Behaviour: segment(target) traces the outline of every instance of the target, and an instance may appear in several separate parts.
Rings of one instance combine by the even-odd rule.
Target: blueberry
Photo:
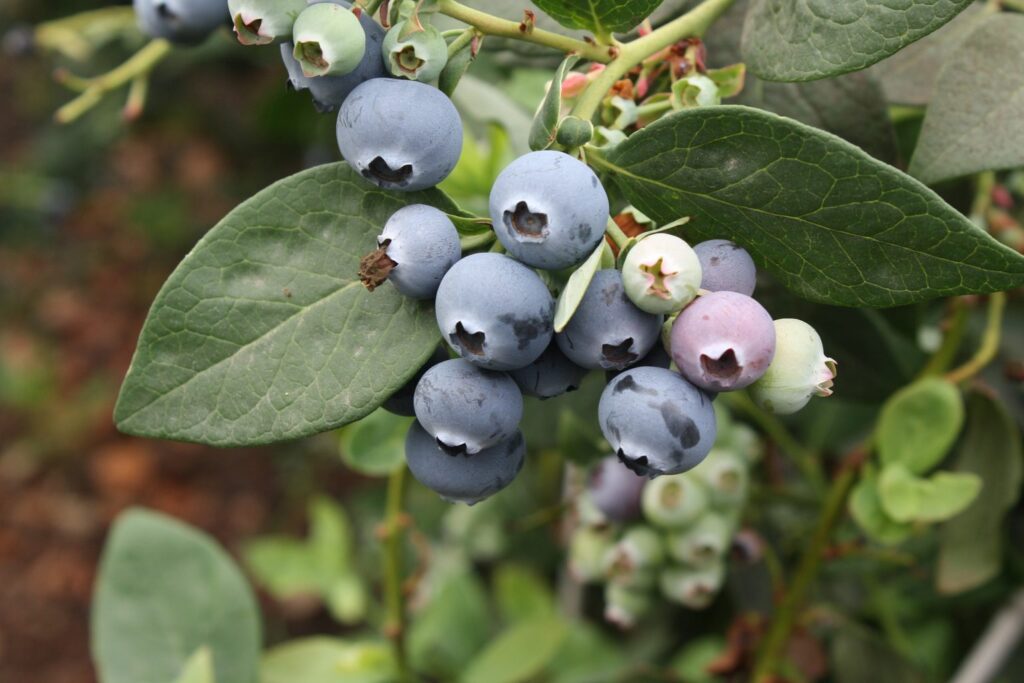
[[[577,389],[588,371],[571,362],[559,349],[553,340],[540,357],[525,367],[510,371],[510,375],[525,395],[546,399],[555,397]]]
[[[411,205],[401,208],[391,216],[377,239],[378,248],[363,259],[360,266],[360,278],[371,292],[387,278],[402,295],[417,299],[433,299],[446,272],[461,258],[461,247],[458,233],[454,225],[444,212],[427,205]]]
[[[750,389],[751,398],[763,409],[779,414],[792,414],[803,408],[813,396],[830,397],[837,370],[836,361],[825,356],[821,339],[813,327],[797,319],[781,319],[774,322],[776,337],[776,354],[767,371]]]
[[[204,40],[219,27],[228,23],[230,17],[225,0],[134,0],[133,4],[139,26],[144,34],[153,38],[162,38],[178,44],[196,44]]]
[[[522,395],[512,380],[505,374],[481,369],[461,359],[443,361],[425,372],[414,392],[414,407],[416,416],[424,429],[432,435],[446,452],[453,454],[473,454],[512,437],[516,432],[523,413]]]
[[[674,560],[695,568],[709,568],[722,560],[730,546],[734,527],[729,520],[721,514],[705,513],[689,527],[683,530],[673,532],[667,537],[666,546],[669,554]]]
[[[594,467],[588,482],[587,494],[594,505],[609,522],[626,522],[640,517],[640,500],[647,479],[638,475],[623,465],[614,454],[603,459]]]
[[[662,571],[660,579],[661,592],[667,599],[692,609],[703,609],[709,606],[723,585],[725,576],[724,566],[722,562],[717,562],[706,568],[696,569],[685,567],[671,567]]]
[[[671,355],[681,373],[691,382],[704,389],[714,392],[737,390],[750,385],[766,372],[775,354],[776,334],[771,317],[761,305],[749,296],[729,291],[719,291],[702,296],[679,314],[671,330]]]
[[[476,365],[495,370],[510,370],[523,368],[537,360],[550,343],[553,332],[554,301],[545,285],[534,271],[508,257],[493,253],[480,253],[464,258],[452,267],[442,281],[437,293],[435,306],[438,325],[444,338],[459,355]]]
[[[366,49],[366,35],[356,14],[350,9],[336,3],[324,2],[309,5],[298,15],[293,26],[294,56],[302,66],[303,74],[309,77],[340,76],[353,72],[363,59]]]
[[[693,476],[679,474],[656,478],[645,487],[642,497],[642,507],[646,520],[652,524],[667,529],[678,529],[687,527],[698,519],[708,509],[708,494],[702,483]]]
[[[578,308],[563,331],[556,336],[559,347],[567,357],[581,367],[592,369],[620,370],[634,364],[651,350],[659,339],[662,317],[639,310],[626,296],[619,270],[608,269],[597,272],[588,287]]]
[[[440,90],[419,82],[379,78],[360,84],[341,105],[337,125],[337,136],[340,150],[345,160],[365,178],[382,189],[408,191],[421,190],[437,185],[449,175],[459,160],[463,141],[462,122],[454,105]]]
[[[472,455],[452,455],[438,445],[430,435],[418,422],[413,422],[406,438],[406,458],[410,471],[417,480],[449,502],[472,505],[487,498],[508,486],[515,478],[524,464],[525,444],[522,432],[516,431],[510,437]]]
[[[631,527],[609,551],[604,559],[605,574],[609,582],[638,588],[655,584],[657,576],[657,570],[665,560],[665,549],[661,535],[651,527],[644,525]]]
[[[756,267],[749,253],[741,247],[728,240],[715,239],[697,244],[694,249],[700,261],[703,273],[701,288],[710,291],[734,291],[751,297],[756,287]]]
[[[630,629],[644,616],[650,611],[653,605],[653,600],[649,589],[645,588],[641,589],[616,583],[608,583],[605,587],[605,603],[604,618],[608,621],[623,629]]]
[[[701,264],[695,252],[684,240],[669,234],[661,233],[642,238],[627,254],[622,267],[622,275],[626,293],[634,304],[642,310],[652,313],[669,314],[679,311],[696,297],[701,284]]]
[[[712,504],[721,509],[737,509],[742,506],[746,499],[749,485],[749,467],[743,456],[716,446],[702,464],[693,474],[704,483],[709,493]]]
[[[428,24],[422,25],[417,29],[413,28],[408,21],[401,21],[393,26],[388,32],[382,47],[383,56],[387,63],[391,74],[397,77],[426,82],[436,80],[446,65],[448,57],[448,47],[444,38],[436,28]]]
[[[609,530],[586,526],[581,526],[575,529],[569,543],[568,562],[568,569],[574,579],[583,583],[599,582],[604,579],[604,560],[612,546]]]
[[[383,407],[393,414],[410,417],[415,416],[414,395],[416,387],[423,376],[429,369],[442,362],[450,359],[445,347],[438,347],[432,355],[411,380],[410,380],[384,402]]]
[[[307,6],[306,0],[228,0],[228,6],[238,40],[242,45],[266,45],[281,37],[291,37],[294,23],[297,17]]]
[[[599,405],[599,420],[602,432],[621,461],[639,475],[652,477],[686,471],[700,463],[711,449],[716,437],[716,419],[710,398],[703,392],[672,371],[653,367],[637,367],[624,372],[611,380],[602,393]]]
[[[553,151],[540,151],[527,154],[515,160],[501,172],[493,185],[490,196],[490,213],[497,236],[511,256],[531,266],[546,269],[563,269],[579,264],[591,254],[603,238],[609,214],[609,199],[598,178],[587,165],[564,153]]]

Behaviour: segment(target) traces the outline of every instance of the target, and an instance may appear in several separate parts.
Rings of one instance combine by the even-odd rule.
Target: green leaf
[[[359,421],[342,429],[340,439],[340,454],[347,466],[360,473],[369,476],[386,476],[405,464],[404,446],[406,433],[414,418],[395,415],[383,409],[379,409]]]
[[[611,253],[611,249],[603,239],[600,244],[590,256],[573,272],[557,300],[554,319],[554,332],[561,332],[569,322],[579,306],[590,283],[597,271],[601,269],[602,263]]]
[[[280,645],[268,651],[264,656],[260,668],[260,683],[391,683],[396,680],[397,673],[390,646],[382,641],[350,642],[335,638],[321,637],[309,637]]]
[[[910,168],[912,174],[929,184],[982,171],[1007,169],[1024,165],[1024,74],[1021,46],[1024,42],[1024,16],[1004,13],[987,18],[962,43],[940,72],[934,96],[930,102]]]
[[[743,32],[743,55],[749,69],[759,77],[777,81],[806,81],[858,70],[875,63],[941,27],[974,1],[972,0],[859,0],[855,2],[830,2],[799,0],[754,0],[748,13]]]
[[[561,85],[572,68],[580,59],[572,55],[563,60],[553,76],[546,93],[535,115],[531,125],[529,137],[529,145],[532,150],[541,150],[550,148],[556,141],[558,124],[561,113],[562,104]]]
[[[494,593],[499,612],[507,624],[533,618],[552,616],[555,612],[554,597],[543,578],[527,568],[512,564],[499,565],[494,578]]]
[[[750,108],[726,105],[676,112],[643,129],[603,155],[591,149],[587,160],[608,173],[629,201],[660,224],[688,215],[693,218],[686,231],[696,239],[728,238],[747,248],[761,266],[798,294],[814,301],[850,306],[887,307],[958,294],[999,291],[1024,284],[1024,257],[1004,246],[943,202],[936,194],[913,179],[834,136],[793,121]]]
[[[962,399],[958,387],[943,379],[934,377],[921,380],[904,388],[892,396],[884,405],[879,419],[876,437],[879,456],[883,465],[901,464],[914,474],[925,474],[941,461],[955,441],[963,424],[964,414]]]
[[[900,463],[885,465],[879,479],[879,495],[882,506],[886,513],[895,520],[902,522],[935,522],[947,520],[962,512],[975,498],[981,490],[982,481],[977,475],[970,473],[955,473],[940,471],[926,479],[917,476]]]
[[[490,635],[492,619],[488,609],[486,593],[476,577],[469,573],[454,575],[439,586],[428,605],[414,617],[409,630],[408,644],[410,661],[417,671],[448,681],[454,680],[474,656],[487,642]]]
[[[744,87],[746,76],[746,66],[742,63],[737,63],[729,66],[715,69],[711,69],[707,71],[707,76],[713,80],[719,89],[719,96],[724,99],[734,97],[740,93]]]
[[[543,616],[517,622],[502,633],[483,650],[469,665],[459,679],[461,683],[520,683],[532,679],[551,662],[557,653],[570,627],[558,616]]]
[[[613,683],[627,679],[625,675],[630,665],[629,659],[621,646],[621,640],[606,636],[600,629],[585,621],[573,623],[558,652],[547,667],[551,683]]]
[[[636,27],[660,5],[662,0],[533,0],[537,6],[565,27],[591,31],[598,36],[608,36],[612,33],[627,31]]]
[[[866,470],[851,493],[849,507],[852,517],[865,534],[874,541],[883,545],[895,545],[901,543],[914,531],[910,524],[896,521],[887,514],[882,506],[878,490],[877,474],[871,469]]]
[[[920,672],[883,638],[852,620],[844,622],[832,640],[830,646],[831,669],[835,677],[836,683],[864,683],[868,681],[875,683],[925,683],[929,679]]]
[[[982,393],[972,393],[968,399],[968,423],[955,465],[955,471],[976,474],[983,482],[984,496],[978,497],[964,512],[945,524],[942,530],[936,582],[939,590],[946,593],[957,593],[982,585],[998,574],[1002,562],[1003,534],[1001,530],[1004,518],[1020,496],[1024,464],[1020,433],[1012,417],[1001,402]]]
[[[439,192],[387,193],[367,185],[346,163],[318,167],[277,182],[236,208],[202,239],[168,279],[152,306],[114,413],[120,431],[135,435],[198,442],[220,446],[263,444],[306,436],[336,428],[368,414],[416,372],[437,345],[437,330],[431,306],[402,296],[389,284],[369,293],[356,277],[360,259],[375,247],[375,238],[391,214],[406,204],[427,203],[453,213],[458,210]]]
[[[210,537],[169,517],[137,508],[123,513],[113,526],[102,555],[91,617],[91,649],[102,683],[167,683],[180,677],[196,651],[206,646],[212,654],[217,683],[251,683],[256,677],[260,645],[260,621],[254,596],[234,562]]]
[[[187,661],[181,675],[175,679],[173,683],[215,683],[215,675],[213,665],[213,657],[209,647],[203,646],[196,650],[193,654]]]

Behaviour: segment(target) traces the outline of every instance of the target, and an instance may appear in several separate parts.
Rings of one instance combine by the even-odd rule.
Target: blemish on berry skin
[[[680,407],[671,401],[664,401],[658,408],[664,422],[670,433],[679,439],[684,448],[692,448],[700,442],[700,430],[690,417],[683,413]]]

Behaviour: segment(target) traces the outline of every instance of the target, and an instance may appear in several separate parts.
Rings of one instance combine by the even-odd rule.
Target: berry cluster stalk
[[[403,683],[411,679],[405,648],[405,613],[402,571],[402,530],[404,523],[402,508],[406,475],[406,468],[403,466],[394,471],[388,478],[385,518],[381,535],[384,544],[383,555],[385,614],[384,632],[392,641],[399,679]]]

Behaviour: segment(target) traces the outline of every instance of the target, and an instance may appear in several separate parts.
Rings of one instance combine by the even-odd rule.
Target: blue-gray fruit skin
[[[379,246],[385,247],[387,256],[396,264],[389,273],[388,280],[405,296],[417,299],[433,299],[442,279],[448,271],[461,257],[461,247],[458,233],[454,225],[445,213],[429,205],[410,205],[400,209],[391,216],[377,239]]]
[[[603,238],[609,214],[609,199],[598,178],[587,165],[564,153],[555,151],[536,151],[518,158],[503,170],[494,183],[490,196],[490,212],[497,237],[511,256],[533,267],[555,270],[567,268],[579,264],[591,254]]]
[[[702,277],[701,288],[710,291],[734,291],[751,297],[756,287],[756,267],[750,254],[743,248],[728,240],[716,239],[697,244],[694,248],[702,267]]]
[[[450,359],[446,348],[439,346],[432,355],[411,380],[382,403],[382,407],[394,414],[409,417],[415,416],[414,399],[415,390],[420,380],[429,369],[442,362]]]
[[[507,256],[494,253],[482,253],[467,256],[454,265],[444,277],[436,295],[435,306],[437,322],[443,337],[460,356],[476,365],[493,370],[512,370],[524,368],[539,358],[552,341],[555,301],[537,273]]]
[[[620,460],[637,474],[650,477],[684,472],[699,464],[709,454],[717,435],[716,419],[710,398],[702,391],[671,370],[652,367],[636,367],[620,374],[606,386],[599,403],[599,424],[604,435]]]
[[[163,38],[175,43],[189,45],[200,43],[219,27],[227,25],[230,20],[230,16],[226,0],[134,0],[133,4],[139,26],[142,32],[151,38]]]
[[[597,272],[589,285],[579,306],[567,325],[556,337],[559,348],[573,363],[589,369],[621,370],[635,364],[650,352],[659,339],[663,317],[640,310],[630,301],[625,292],[620,272],[612,268]]]
[[[473,454],[512,437],[516,432],[523,413],[523,397],[516,384],[504,373],[490,371],[479,368],[461,359],[455,359],[442,362],[429,369],[419,381],[414,394],[415,415],[426,431],[434,437],[443,450],[451,454]]]
[[[366,49],[362,60],[355,70],[342,76],[307,77],[303,74],[301,66],[293,55],[294,44],[286,42],[281,45],[281,56],[288,73],[290,86],[296,90],[309,90],[317,109],[321,112],[336,111],[355,88],[361,84],[372,79],[388,77],[388,71],[380,51],[386,31],[370,17],[367,12],[362,12],[359,18],[366,35]],[[338,2],[338,4],[348,7],[350,3]]]
[[[406,458],[410,471],[419,482],[437,493],[448,502],[472,505],[489,497],[509,485],[516,477],[522,468],[525,458],[525,442],[521,431],[516,431],[511,437],[473,455],[451,455],[437,445],[433,438],[418,422],[413,422],[406,438]]]
[[[641,496],[647,480],[626,467],[614,454],[601,460],[594,468],[588,482],[588,495],[595,506],[611,522],[627,522],[639,518],[641,511]]]
[[[361,83],[341,105],[337,125],[337,137],[340,151],[345,160],[367,180],[383,189],[399,191],[423,190],[437,185],[451,173],[460,158],[463,141],[463,128],[459,114],[452,102],[437,88],[414,81],[379,78]]]
[[[523,368],[508,372],[524,394],[544,400],[578,389],[586,374],[587,370],[576,365],[562,354],[553,341],[537,360]]]

